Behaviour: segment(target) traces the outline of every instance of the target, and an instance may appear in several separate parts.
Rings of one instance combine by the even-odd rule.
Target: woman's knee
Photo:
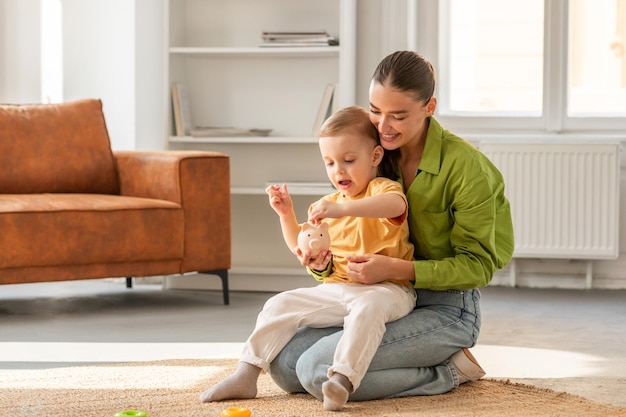
[[[321,357],[315,353],[305,352],[300,358],[296,365],[296,374],[300,383],[306,392],[318,399],[323,401],[322,385],[327,379],[328,370],[332,363],[332,356],[329,363],[327,356],[325,355]]]
[[[322,338],[330,334],[337,332],[340,328],[327,328],[321,329],[305,328],[301,328],[275,358],[270,365],[270,375],[277,385],[286,392],[304,392],[305,388],[297,372],[297,365],[301,360],[304,355],[304,361],[308,361],[308,350]],[[309,378],[303,375],[303,381]],[[313,356],[317,355],[314,350]]]
[[[326,329],[314,329],[324,331],[326,335],[322,337],[299,357],[295,368],[298,379],[304,388],[308,393],[321,400],[323,397],[321,386],[327,379],[328,370],[332,364],[336,347],[342,333],[339,328],[328,328]]]
[[[297,361],[287,345],[270,364],[270,374],[274,382],[283,390],[289,393],[296,393],[305,392],[299,380],[295,370],[295,365]]]
[[[318,358],[314,356],[307,356],[305,353],[296,364],[296,373],[298,380],[305,391],[319,400],[323,400],[322,385],[327,379],[327,374],[331,364],[325,363],[321,363],[317,361]]]

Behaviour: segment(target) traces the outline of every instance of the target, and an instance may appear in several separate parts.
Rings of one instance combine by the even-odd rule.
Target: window
[[[549,132],[626,131],[626,0],[442,0],[418,2],[417,49],[434,63],[437,73],[438,118],[452,129],[484,131],[492,130]],[[432,19],[436,22],[436,37],[433,33]],[[431,23],[423,24],[430,17]]]
[[[605,0],[600,2],[591,0],[571,0],[569,12],[569,46],[567,114],[572,117],[597,116],[626,116],[626,0]]]
[[[544,19],[543,0],[507,0],[451,0],[448,18],[449,37],[450,41],[448,54],[450,86],[447,109],[451,112],[507,113],[525,115],[540,115],[542,110],[543,26]]]
[[[63,101],[63,69],[62,30],[62,7],[61,0],[40,0],[41,10],[41,103],[58,103]]]

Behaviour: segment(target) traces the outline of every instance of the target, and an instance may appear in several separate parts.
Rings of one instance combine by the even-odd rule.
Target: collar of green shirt
[[[434,175],[438,175],[440,171],[442,154],[441,154],[443,135],[444,129],[434,117],[429,117],[429,125],[426,137],[426,141],[422,157],[419,168],[420,171],[424,171]]]

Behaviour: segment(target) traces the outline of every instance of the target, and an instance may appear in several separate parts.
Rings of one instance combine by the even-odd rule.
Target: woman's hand
[[[301,265],[317,271],[324,271],[327,267],[332,258],[332,252],[329,250],[324,250],[319,253],[316,257],[311,257],[311,251],[302,252],[300,248],[296,246],[293,250],[293,252],[301,263]]]
[[[348,276],[352,281],[364,284],[375,284],[390,279],[399,279],[414,280],[414,271],[412,262],[377,254],[367,254],[363,255],[355,255],[347,256],[348,264]]]

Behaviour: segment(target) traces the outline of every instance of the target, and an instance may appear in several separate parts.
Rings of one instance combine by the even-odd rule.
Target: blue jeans
[[[384,337],[359,388],[350,395],[349,401],[360,401],[418,395],[431,395],[445,393],[460,385],[455,368],[450,363],[449,358],[460,349],[475,346],[480,327],[480,291],[476,289],[463,291],[442,291],[418,290],[416,307],[408,316],[387,324]],[[336,345],[341,336],[342,329],[338,327],[320,329],[310,328],[301,328],[270,365],[270,373],[276,384],[287,392],[307,392],[319,399],[323,400],[322,385],[327,379],[328,370],[332,363]]]

